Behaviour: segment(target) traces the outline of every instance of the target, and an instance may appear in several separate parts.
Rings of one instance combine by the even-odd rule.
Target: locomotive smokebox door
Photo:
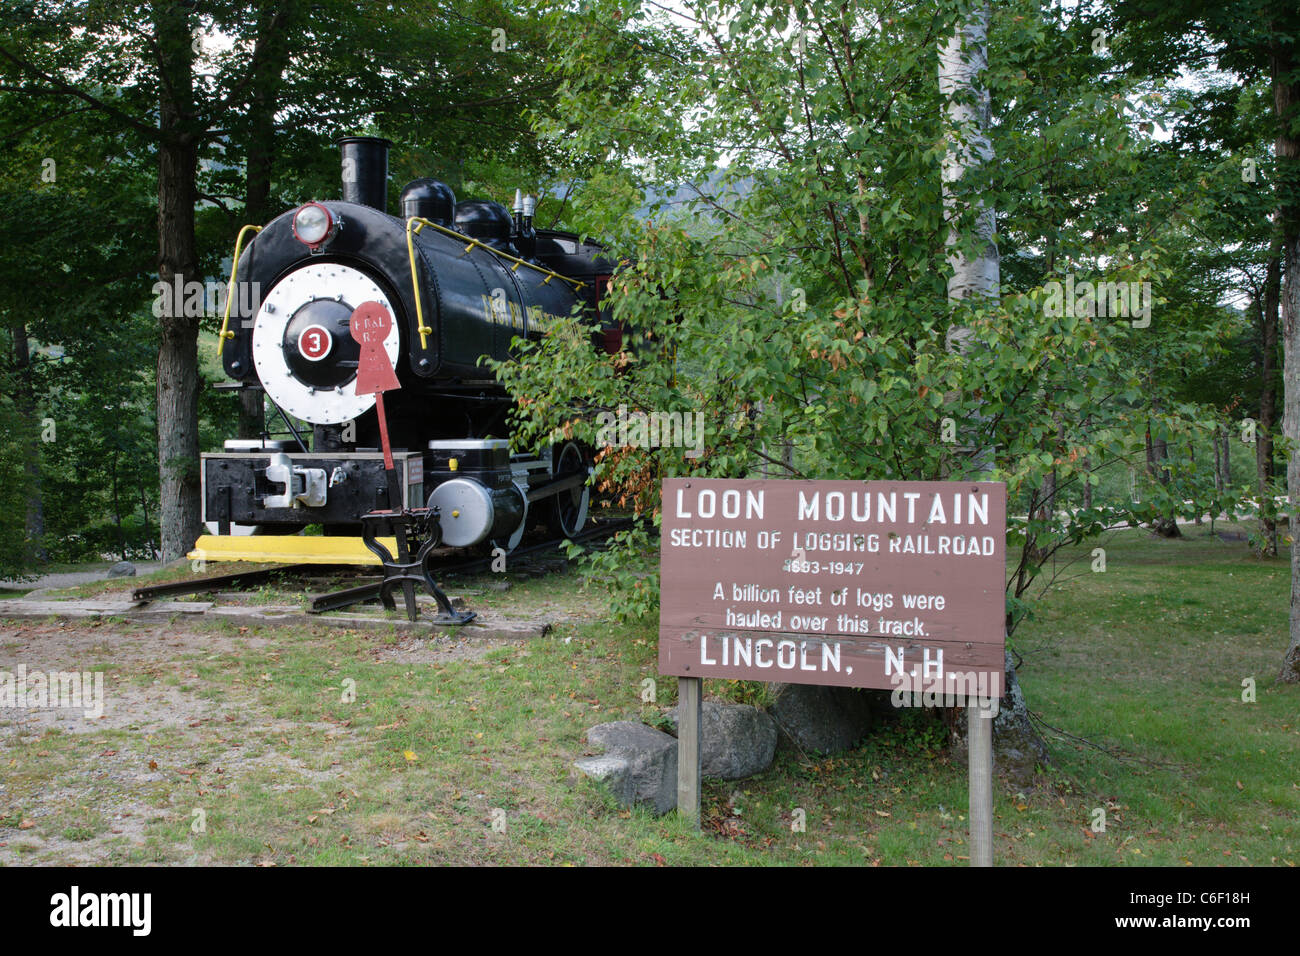
[[[335,425],[354,420],[376,405],[374,395],[356,387],[361,348],[351,333],[350,319],[359,306],[379,306],[392,315],[392,304],[378,284],[361,270],[340,263],[313,261],[290,272],[264,297],[252,324],[253,360],[259,379],[270,399],[286,413],[315,425]],[[377,351],[382,352],[394,378],[400,347],[400,332],[391,321]]]

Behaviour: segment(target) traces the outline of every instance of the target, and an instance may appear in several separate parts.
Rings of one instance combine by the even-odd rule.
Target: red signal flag
[[[383,344],[392,329],[393,319],[388,309],[380,302],[368,301],[357,306],[350,319],[350,333],[360,346],[355,391],[358,395],[380,393],[401,388],[400,383]]]

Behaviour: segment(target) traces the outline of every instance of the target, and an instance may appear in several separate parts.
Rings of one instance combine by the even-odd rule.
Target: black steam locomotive
[[[286,212],[255,232],[236,258],[220,353],[234,388],[261,390],[287,427],[286,438],[233,439],[202,461],[204,517],[214,534],[200,539],[197,556],[265,559],[268,551],[237,531],[279,536],[319,524],[327,535],[357,535],[363,513],[387,509],[437,507],[444,544],[515,547],[526,529],[542,520],[558,535],[575,535],[587,520],[590,453],[576,442],[566,442],[536,456],[511,448],[507,415],[514,400],[483,366],[480,357],[507,358],[515,335],[537,340],[557,318],[578,314],[591,323],[596,345],[609,338],[609,322],[603,322],[599,299],[615,265],[600,246],[568,233],[533,227],[534,200],[516,195],[514,212],[485,199],[457,202],[449,186],[431,179],[415,179],[400,192],[401,218],[386,213],[388,142],[367,136],[342,140],[343,201],[312,202]],[[360,345],[349,335],[349,317],[362,302],[378,302],[388,309],[394,323],[382,345],[402,387],[385,395],[386,419],[404,500],[391,501],[380,444],[375,396],[355,393]],[[298,555],[283,537],[273,547],[274,557],[312,560],[307,550]]]

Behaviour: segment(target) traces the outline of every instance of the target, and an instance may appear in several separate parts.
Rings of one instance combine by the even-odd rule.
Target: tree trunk
[[[1261,346],[1259,415],[1255,451],[1256,455],[1257,489],[1261,504],[1261,522],[1265,542],[1262,552],[1269,556],[1277,556],[1277,534],[1272,484],[1273,475],[1274,435],[1276,424],[1276,361],[1281,278],[1280,253],[1275,252],[1267,262],[1263,301],[1259,313]]]
[[[1168,457],[1168,443],[1164,437],[1153,437],[1150,421],[1147,422],[1146,438],[1147,471],[1151,478],[1167,488],[1171,480],[1171,475],[1166,464]],[[1174,538],[1181,537],[1176,514],[1161,515],[1152,521],[1152,531],[1163,537]],[[1158,414],[1160,407],[1153,399],[1151,410],[1153,414]]]
[[[993,150],[988,136],[990,100],[981,76],[987,65],[988,7],[979,5],[959,24],[953,36],[941,47],[939,61],[939,90],[945,101],[948,147],[942,163],[943,196],[946,215],[952,223],[960,214],[954,186],[968,171],[993,160]],[[992,731],[1000,765],[1022,780],[1030,778],[1037,764],[1049,762],[1046,746],[1032,725],[1010,652],[1005,655],[1005,693]],[[995,209],[978,200],[975,233],[982,244],[978,255],[967,259],[959,245],[960,235],[952,225],[946,238],[953,274],[948,281],[948,299],[954,303],[970,295],[996,299],[1000,294],[1000,257],[994,241]],[[948,348],[964,354],[974,346],[972,329],[955,325],[948,330]],[[975,449],[977,470],[986,471],[992,468],[992,449]],[[958,717],[958,740],[965,734],[966,711]]]
[[[1293,513],[1300,496],[1300,140],[1293,133],[1300,104],[1300,84],[1296,80],[1300,59],[1294,45],[1275,39],[1270,42],[1270,67],[1278,132],[1275,144],[1277,166],[1279,224],[1281,229],[1282,275],[1280,320],[1284,345],[1284,434],[1290,441],[1288,460],[1288,500]],[[1291,535],[1292,583],[1289,622],[1290,639],[1278,679],[1290,683],[1300,682],[1300,516],[1291,516]]]
[[[1293,232],[1286,240],[1284,246],[1285,276],[1283,290],[1282,323],[1284,331],[1284,386],[1285,390],[1283,418],[1286,438],[1291,442],[1288,460],[1288,499],[1292,515],[1290,519],[1292,579],[1289,621],[1290,638],[1279,676],[1280,680],[1289,683],[1300,683],[1300,515],[1295,514],[1296,503],[1300,498],[1300,237]],[[1292,141],[1293,156],[1300,152],[1300,144]]]
[[[1090,456],[1084,456],[1081,461],[1081,477],[1083,482],[1082,493],[1082,507],[1086,510],[1091,510],[1093,506],[1093,487],[1091,483],[1092,471],[1092,464]],[[1081,437],[1082,443],[1086,446],[1091,424],[1090,416],[1084,418]]]
[[[1202,511],[1199,500],[1196,504],[1196,512],[1194,516],[1194,523],[1198,526],[1202,524]],[[1187,447],[1189,463],[1194,464],[1195,460],[1194,442],[1189,440]]]
[[[940,92],[947,100],[945,107],[949,144],[942,163],[943,192],[945,211],[950,221],[961,214],[953,187],[967,172],[993,160],[992,146],[987,133],[990,107],[988,90],[979,85],[979,76],[987,66],[987,8],[976,8],[940,52],[939,79]],[[948,279],[947,288],[949,301],[961,300],[969,295],[995,297],[1000,294],[1000,263],[998,250],[992,239],[995,229],[995,209],[978,200],[974,233],[984,243],[980,254],[968,259],[958,247],[960,237],[955,227],[951,227],[946,238],[953,275]],[[954,325],[948,333],[949,347],[961,352],[968,351],[972,329]]]
[[[1288,460],[1288,502],[1292,514],[1290,518],[1292,581],[1289,620],[1289,642],[1278,679],[1288,683],[1300,683],[1300,514],[1294,513],[1300,496],[1300,237],[1293,230],[1284,243],[1285,276],[1283,290],[1282,323],[1284,331],[1284,420],[1285,436],[1291,442]],[[1300,156],[1300,144],[1294,140],[1290,142],[1293,158]]]
[[[152,550],[152,540],[150,530],[149,513],[147,499],[147,492],[143,482],[139,486],[143,525],[143,540],[146,546]]]
[[[1226,486],[1224,478],[1223,456],[1220,441],[1223,429],[1220,423],[1216,422],[1212,440],[1212,445],[1214,453],[1214,485],[1216,497],[1223,494]]]
[[[1223,446],[1223,489],[1227,490],[1232,483],[1232,431],[1231,424],[1224,424],[1221,439]],[[1227,515],[1226,511],[1222,513]]]
[[[27,448],[24,467],[26,479],[25,545],[23,549],[24,564],[44,563],[49,556],[43,542],[44,530],[40,448],[42,427],[38,417],[29,342],[24,323],[17,323],[10,328],[13,345],[13,366],[18,380],[14,400],[19,419],[27,431],[23,441]]]
[[[127,561],[127,549],[119,498],[118,465],[118,456],[115,450],[110,457],[111,496],[115,527],[118,541],[118,551],[121,561]]]
[[[1040,563],[1046,560],[1054,542],[1056,532],[1054,522],[1057,507],[1058,485],[1058,471],[1054,466],[1045,475],[1038,493],[1037,507],[1030,513],[1042,524],[1043,530],[1041,536],[1034,535],[1032,547],[1027,539],[1026,546],[1035,563]],[[1048,446],[1046,450],[1056,456],[1062,438],[1062,431],[1059,426],[1056,442]]]
[[[161,82],[159,90],[159,279],[168,286],[199,280],[194,215],[196,196],[197,153],[192,100],[192,35],[188,7],[158,0],[153,6]],[[172,307],[162,315],[156,380],[160,498],[160,536],[163,561],[180,558],[192,547],[200,531],[200,504],[198,428],[198,374],[197,353],[198,319],[184,316],[182,297],[173,297]]]
[[[1044,477],[1040,515],[1041,520],[1047,522],[1049,529],[1054,516],[1057,493],[1057,471],[1054,467]]]
[[[1045,474],[1043,489],[1043,502],[1042,507],[1043,517],[1048,523],[1049,528],[1053,526],[1057,504],[1059,480],[1058,469],[1054,466]],[[1062,430],[1059,425],[1056,440],[1048,449],[1055,459],[1061,446],[1062,438]]]

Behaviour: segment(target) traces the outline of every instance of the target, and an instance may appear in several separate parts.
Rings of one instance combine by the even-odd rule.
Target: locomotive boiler
[[[558,319],[576,315],[592,325],[594,345],[610,336],[599,298],[615,266],[602,247],[572,234],[533,226],[534,200],[517,193],[513,211],[488,200],[458,201],[447,184],[419,178],[401,190],[399,217],[386,212],[388,141],[353,136],[342,141],[342,201],[313,201],[286,212],[263,227],[247,226],[240,234],[220,342],[221,360],[234,388],[259,391],[286,427],[285,436],[227,440],[221,452],[202,455],[204,518],[213,533],[200,538],[194,555],[224,559],[327,561],[348,553],[329,541],[278,537],[316,524],[328,538],[356,538],[363,513],[421,507],[436,509],[443,544],[513,548],[539,520],[560,536],[576,534],[588,519],[590,453],[577,442],[565,442],[536,454],[511,446],[508,414],[515,399],[495,380],[481,358],[507,359],[515,336],[536,341]],[[377,303],[390,313],[393,325],[381,345],[401,388],[385,394],[386,421],[399,482],[391,486],[385,473],[374,394],[357,394],[359,344],[348,332],[352,313],[363,303]]]

